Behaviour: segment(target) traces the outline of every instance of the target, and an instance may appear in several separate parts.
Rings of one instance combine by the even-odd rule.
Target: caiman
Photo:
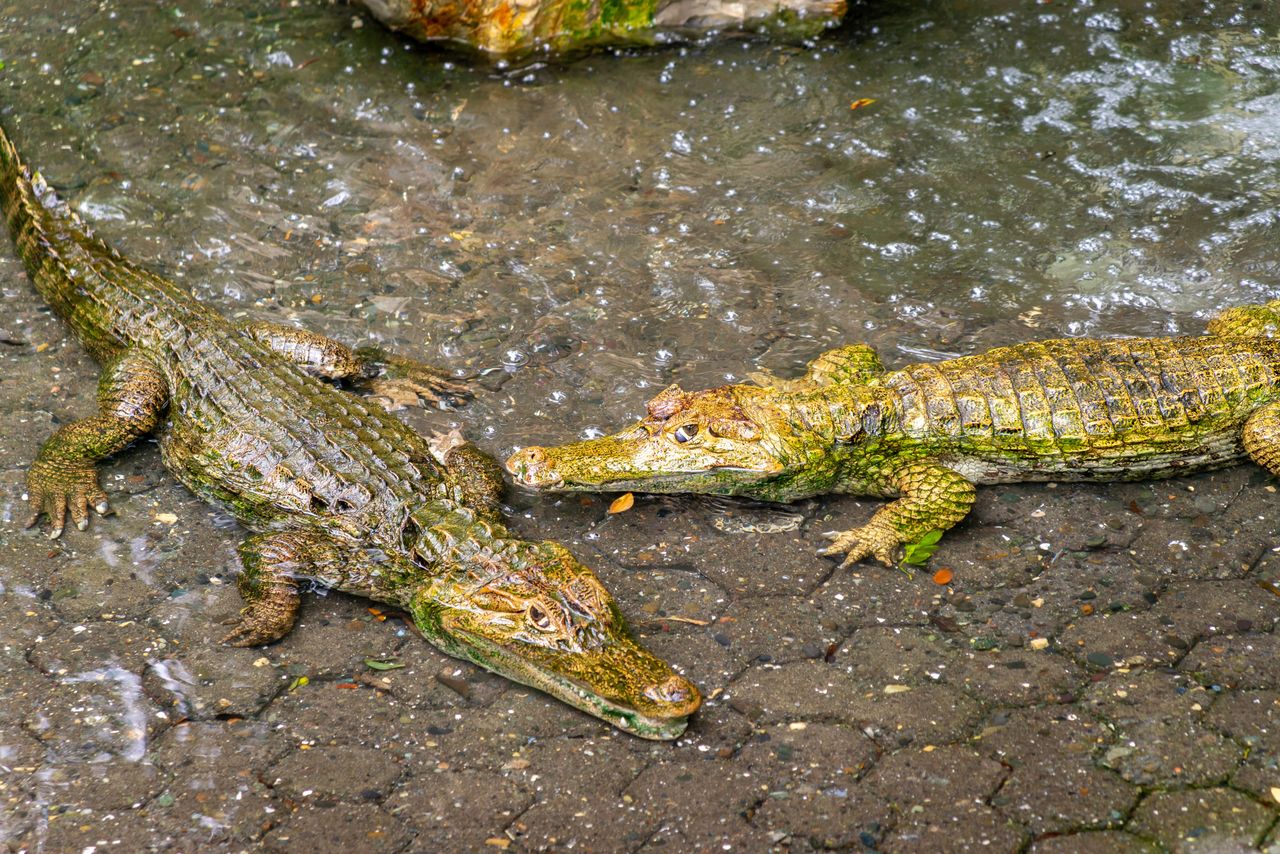
[[[901,547],[958,524],[975,501],[975,485],[1027,481],[1100,481],[1157,478],[1227,466],[1247,456],[1274,474],[1280,474],[1280,302],[1227,309],[1210,322],[1204,337],[1048,340],[993,349],[985,353],[888,371],[870,346],[856,344],[828,351],[812,361],[798,381],[753,374],[754,385],[732,385],[691,393],[672,384],[649,402],[644,420],[614,435],[555,447],[527,447],[510,456],[506,466],[519,482],[539,489],[705,493],[787,502],[830,492],[894,498],[860,527],[826,534],[835,541],[821,553],[845,556],[842,567],[872,557],[892,566]]]
[[[303,580],[401,607],[429,640],[445,652],[547,693],[637,736],[675,739],[701,701],[695,686],[633,640],[617,605],[592,572],[558,543],[523,541],[505,530],[499,509],[503,483],[498,463],[455,435],[427,440],[375,403],[335,386],[336,381],[394,399],[447,400],[461,395],[464,387],[424,365],[374,349],[354,349],[306,330],[268,322],[232,323],[178,285],[127,260],[96,236],[50,188],[24,166],[7,135],[0,128],[0,202],[31,282],[103,367],[97,393],[98,413],[65,424],[42,446],[26,477],[31,526],[46,514],[52,538],[61,535],[67,515],[83,531],[91,511],[110,512],[94,464],[155,432],[166,468],[199,496],[226,507],[251,533],[239,548],[242,570],[236,583],[247,605],[224,643],[241,646],[265,644],[283,637],[295,623]]]

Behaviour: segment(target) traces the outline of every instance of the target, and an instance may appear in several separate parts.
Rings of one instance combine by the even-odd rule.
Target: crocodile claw
[[[418,404],[432,404],[445,409],[457,408],[471,398],[469,386],[417,361],[386,352],[379,348],[361,348],[356,354],[377,373],[355,383],[389,411],[394,411]]]
[[[96,472],[92,465],[77,466],[59,465],[37,459],[28,472],[27,481],[29,513],[23,526],[29,528],[35,525],[43,513],[52,524],[47,537],[55,540],[63,533],[68,513],[79,531],[88,528],[90,507],[101,516],[110,512],[107,497],[98,484]]]
[[[283,632],[275,631],[275,627],[265,624],[263,620],[255,619],[250,609],[246,608],[241,616],[230,621],[235,626],[219,641],[224,645],[239,647],[246,647],[257,646],[271,643],[281,638],[289,630],[287,626]]]
[[[847,568],[869,557],[873,557],[886,566],[893,567],[897,565],[897,552],[901,542],[899,535],[888,526],[879,524],[874,519],[865,526],[842,532],[837,531],[827,532],[822,535],[833,541],[832,545],[820,550],[819,554],[826,556],[846,555],[840,565],[841,569]]]

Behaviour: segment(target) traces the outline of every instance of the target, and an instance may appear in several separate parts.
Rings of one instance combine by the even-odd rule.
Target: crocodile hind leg
[[[235,646],[251,646],[273,642],[287,634],[294,625],[299,605],[298,578],[324,578],[336,571],[341,573],[345,563],[342,549],[325,535],[310,531],[285,531],[252,535],[243,541],[239,548],[243,570],[237,580],[237,586],[246,604],[234,628],[222,639],[223,643]]]
[[[132,351],[126,351],[107,363],[98,382],[98,414],[63,425],[41,448],[27,475],[26,481],[30,511],[25,527],[33,526],[44,512],[51,522],[50,539],[62,534],[67,511],[79,530],[87,528],[90,505],[100,515],[109,512],[107,498],[99,486],[95,463],[121,450],[156,427],[168,397],[168,383],[162,371],[148,357]]]
[[[832,532],[826,535],[835,542],[820,552],[825,556],[847,554],[840,568],[848,567],[869,556],[873,556],[888,566],[895,565],[898,546],[919,541],[924,535],[936,530],[944,531],[954,526],[968,514],[975,500],[975,485],[956,472],[936,464],[921,462],[908,464],[895,472],[889,480],[895,485],[901,497],[878,510],[865,526],[842,532]]]
[[[884,367],[877,353],[867,344],[852,344],[826,351],[808,363],[804,376],[795,380],[780,379],[767,372],[754,372],[748,375],[748,379],[760,386],[787,392],[803,392],[837,384],[851,385],[864,384],[885,371]]]
[[[1274,300],[1265,304],[1241,306],[1223,311],[1207,323],[1207,333],[1214,336],[1227,337],[1261,337],[1276,338],[1280,337],[1280,300]]]
[[[242,326],[243,330],[257,341],[313,375],[334,380],[343,380],[376,398],[389,410],[401,409],[420,402],[452,407],[466,400],[469,395],[468,386],[426,365],[375,347],[352,348],[312,331],[269,322],[252,322]]]
[[[505,483],[501,467],[497,461],[464,438],[460,431],[454,430],[449,433],[437,433],[429,441],[433,455],[444,465],[450,477],[451,482],[462,490],[466,505],[476,511],[477,515],[489,522],[501,524],[501,504],[505,491]]]
[[[1273,402],[1265,405],[1250,415],[1245,423],[1243,431],[1243,446],[1251,459],[1274,475],[1280,476],[1280,402]]]

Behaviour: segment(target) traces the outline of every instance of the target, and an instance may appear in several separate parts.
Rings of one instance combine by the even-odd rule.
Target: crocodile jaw
[[[671,703],[657,715],[657,709],[646,711],[607,698],[589,685],[551,669],[541,666],[504,645],[496,643],[481,635],[455,628],[455,637],[464,642],[464,650],[459,655],[492,672],[542,691],[559,700],[635,736],[653,740],[673,740],[683,734],[688,724],[688,718],[702,704],[700,695],[692,684],[672,672],[667,682],[682,699]],[[666,667],[663,663],[634,644],[636,652],[653,663]]]

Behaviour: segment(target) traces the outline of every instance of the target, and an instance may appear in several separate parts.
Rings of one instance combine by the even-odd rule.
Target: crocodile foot
[[[390,412],[419,404],[433,404],[442,408],[454,408],[466,402],[471,396],[469,386],[419,362],[374,348],[365,348],[357,351],[357,355],[376,365],[378,371],[376,375],[358,381],[357,385]]]
[[[24,527],[34,526],[42,513],[47,515],[52,526],[48,535],[51,540],[61,536],[68,511],[77,528],[84,531],[88,526],[90,507],[101,516],[111,511],[105,494],[100,488],[93,465],[50,461],[37,459],[27,473],[27,484],[29,512]]]
[[[829,556],[846,555],[839,567],[843,569],[851,566],[869,557],[873,557],[888,567],[896,567],[898,550],[904,541],[900,534],[889,525],[873,519],[862,527],[841,532],[837,531],[827,532],[822,535],[833,540],[832,545],[820,550],[820,555]]]
[[[234,627],[221,640],[221,644],[238,647],[247,647],[268,644],[280,639],[291,630],[294,620],[291,611],[286,621],[281,621],[277,615],[260,613],[262,609],[251,605],[243,609],[239,617],[227,622]]]

